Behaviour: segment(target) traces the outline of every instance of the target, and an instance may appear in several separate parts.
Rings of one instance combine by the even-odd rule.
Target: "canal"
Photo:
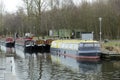
[[[33,54],[25,53],[21,51],[16,49],[16,55],[13,57],[14,61],[14,71],[18,79],[19,80],[120,80],[120,61],[118,60],[99,60],[101,61],[78,60],[72,59],[68,57],[60,56],[56,56],[49,54],[51,53],[47,53],[41,54],[42,53]],[[2,51],[1,54],[7,54],[4,52]],[[9,50],[7,53],[8,54],[9,54]],[[1,61],[1,56],[0,59]]]

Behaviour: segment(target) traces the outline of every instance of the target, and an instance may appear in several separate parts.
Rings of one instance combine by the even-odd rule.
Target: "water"
[[[16,57],[15,61],[16,65],[16,68],[17,74],[20,79],[21,80],[120,80],[120,61],[102,61],[98,62],[80,61],[73,60],[69,58],[60,57],[56,58],[58,56],[53,56],[49,54],[41,54],[35,55],[37,54],[31,54],[33,55],[26,54],[25,58]]]
[[[18,54],[14,57],[15,67],[16,74],[19,80],[120,80],[120,61],[111,60],[105,61],[105,60],[99,61],[95,61],[77,60],[67,57],[61,56],[55,56],[47,53],[41,54],[40,53],[36,54],[32,54],[24,53],[21,51],[16,50],[16,54]],[[1,56],[0,58],[1,60]]]

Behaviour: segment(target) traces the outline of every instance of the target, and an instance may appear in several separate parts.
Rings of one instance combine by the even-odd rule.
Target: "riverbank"
[[[102,57],[101,55],[102,59],[110,59],[114,60],[118,59],[119,61],[120,57],[120,41],[116,40],[111,40],[113,41],[105,42],[102,44]]]
[[[120,54],[120,41],[118,40],[113,40],[103,43],[102,48],[106,49],[107,50],[112,51],[116,53]]]

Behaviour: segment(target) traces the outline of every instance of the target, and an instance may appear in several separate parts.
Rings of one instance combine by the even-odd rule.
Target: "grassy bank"
[[[109,41],[105,43],[103,43],[103,48],[104,48],[110,51],[114,51],[118,53],[120,53],[120,40],[112,40],[110,41]]]

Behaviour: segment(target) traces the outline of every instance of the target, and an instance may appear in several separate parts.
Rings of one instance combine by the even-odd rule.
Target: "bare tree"
[[[94,31],[96,40],[98,37],[99,39],[99,22],[98,18],[101,17],[103,18],[102,23],[102,30],[103,38],[110,38],[115,39],[119,37],[120,29],[119,25],[120,27],[119,19],[120,21],[119,9],[119,1],[118,0],[114,1],[115,0],[108,1],[110,0],[97,0],[93,2],[88,2],[88,0],[84,0],[78,5],[77,5],[72,1],[74,0],[43,0],[45,1],[39,0],[23,0],[25,4],[26,9],[25,9],[26,11],[23,10],[19,8],[17,12],[13,14],[8,13],[4,14],[3,19],[4,17],[4,24],[3,22],[4,31],[8,29],[5,27],[8,27],[10,31],[8,32],[16,32],[16,31],[22,34],[22,33],[29,32],[35,33],[35,34],[43,36],[47,34],[48,34],[48,30],[53,29],[78,29],[76,30],[80,29],[86,31]],[[15,27],[19,28],[17,29],[15,31]]]
[[[1,0],[0,5],[0,31],[1,33],[0,34],[4,33],[3,32],[3,18],[4,8],[4,4],[2,0]]]

